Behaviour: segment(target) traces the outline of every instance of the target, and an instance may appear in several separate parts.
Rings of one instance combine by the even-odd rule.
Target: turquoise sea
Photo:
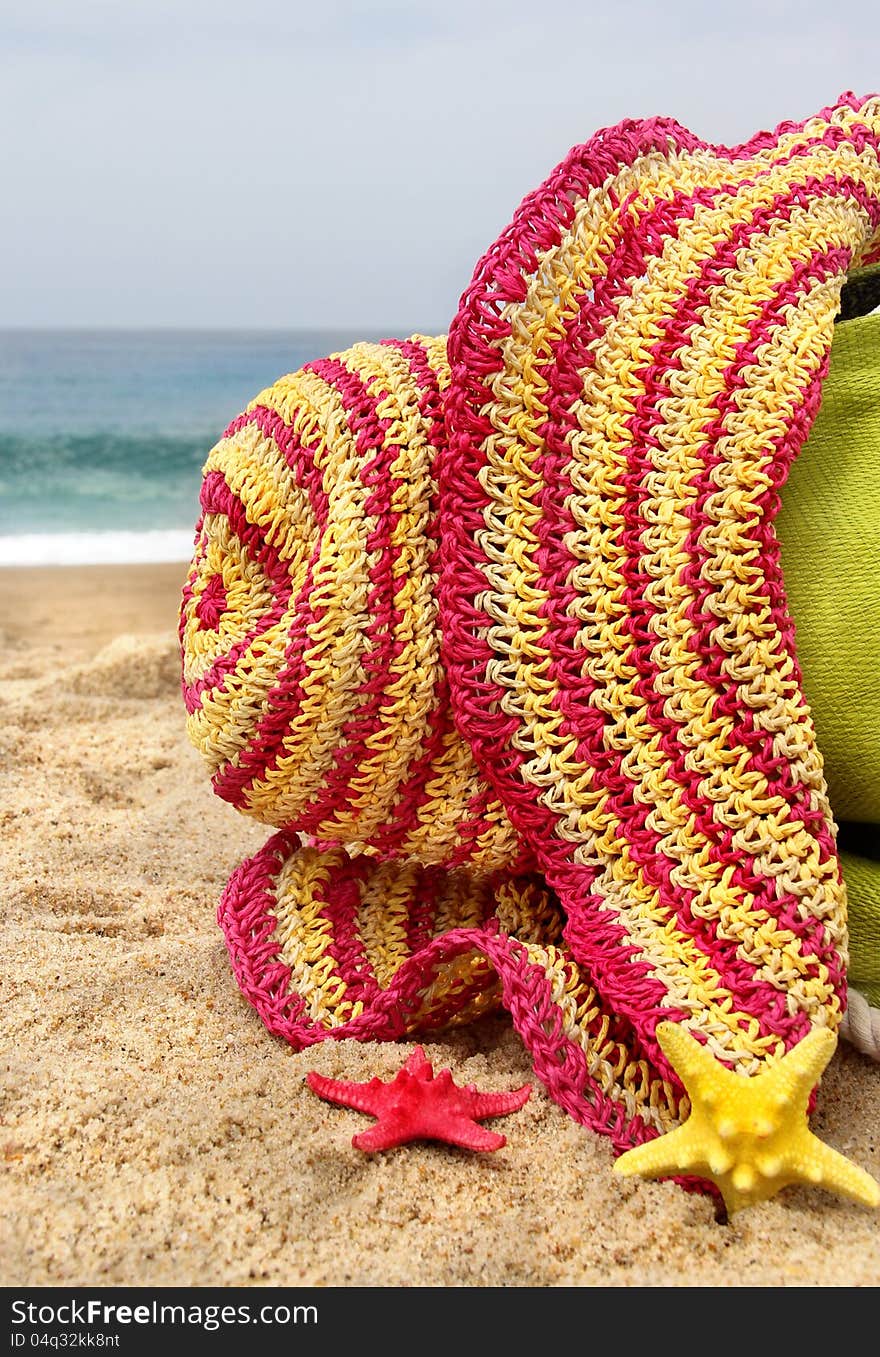
[[[379,334],[319,331],[45,331],[0,330],[0,564],[55,564],[188,558],[197,516],[201,465],[224,428],[262,388],[308,361]]]

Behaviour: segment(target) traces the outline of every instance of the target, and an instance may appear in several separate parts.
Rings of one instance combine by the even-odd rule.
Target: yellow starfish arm
[[[776,1062],[750,1078],[736,1073],[720,1063],[683,1027],[667,1022],[657,1025],[658,1042],[690,1095],[693,1110],[684,1125],[628,1151],[615,1162],[614,1171],[621,1175],[641,1174],[647,1177],[687,1175],[707,1179],[719,1187],[729,1213],[771,1197],[787,1185],[798,1182],[814,1184],[870,1207],[880,1206],[880,1187],[872,1177],[822,1142],[808,1128],[807,1111],[810,1095],[836,1047],[836,1036],[829,1029],[817,1028]]]
[[[847,1197],[868,1207],[877,1207],[880,1203],[880,1187],[873,1177],[831,1147],[825,1144],[805,1127],[802,1137],[793,1138],[782,1172],[789,1182],[810,1182],[830,1192]]]
[[[613,1172],[621,1176],[639,1175],[649,1178],[668,1176],[686,1176],[709,1177],[707,1163],[696,1147],[689,1122],[672,1131],[640,1144],[623,1153],[614,1163]]]
[[[817,1026],[781,1059],[766,1070],[763,1076],[766,1095],[782,1106],[794,1102],[805,1107],[813,1089],[819,1081],[837,1046],[837,1037],[831,1029]]]
[[[659,1045],[680,1077],[693,1102],[703,1088],[717,1085],[719,1078],[727,1074],[732,1080],[738,1077],[718,1062],[708,1048],[695,1039],[685,1026],[668,1021],[657,1024],[656,1034]]]

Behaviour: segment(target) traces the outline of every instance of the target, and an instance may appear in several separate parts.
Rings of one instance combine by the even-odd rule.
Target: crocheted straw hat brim
[[[393,1040],[463,1024],[503,1006],[530,1053],[535,1071],[555,1100],[578,1122],[607,1135],[620,1151],[678,1122],[680,1092],[639,1059],[631,1030],[609,1011],[562,939],[564,918],[558,902],[539,875],[499,874],[494,881],[464,869],[447,870],[400,861],[380,862],[362,855],[352,859],[341,849],[318,852],[282,832],[231,875],[217,912],[238,984],[269,1030],[299,1049],[325,1039]]]
[[[780,488],[818,408],[843,281],[878,252],[880,101],[846,97],[834,108],[731,149],[708,146],[669,120],[623,123],[577,148],[523,206],[480,263],[449,332],[452,382],[446,404],[448,443],[440,458],[443,652],[459,729],[566,910],[566,941],[609,1005],[626,1018],[658,1070],[671,1074],[652,1034],[661,1017],[698,1031],[715,1055],[745,1072],[800,1040],[812,1025],[837,1024],[845,997],[846,915],[834,826],[808,708],[803,697],[773,524]]]

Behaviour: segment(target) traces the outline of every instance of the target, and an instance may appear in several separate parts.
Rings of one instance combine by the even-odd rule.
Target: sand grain
[[[269,835],[213,797],[201,762],[188,745],[176,682],[175,616],[183,566],[1,571],[3,652],[0,658],[0,766],[3,1012],[1,1144],[4,1166],[0,1285],[730,1286],[875,1285],[880,1281],[880,1216],[817,1191],[794,1189],[719,1226],[709,1199],[686,1194],[672,1184],[616,1181],[607,1144],[575,1125],[536,1085],[523,1111],[493,1124],[508,1135],[508,1147],[488,1157],[424,1144],[368,1158],[349,1144],[364,1118],[320,1102],[303,1084],[309,1068],[352,1079],[392,1075],[406,1054],[400,1047],[329,1042],[298,1056],[268,1034],[237,991],[214,918],[217,898],[232,867]],[[824,1078],[814,1129],[880,1178],[880,1068],[842,1045]],[[459,1080],[503,1089],[534,1079],[526,1054],[504,1017],[425,1044],[434,1065],[450,1064]]]

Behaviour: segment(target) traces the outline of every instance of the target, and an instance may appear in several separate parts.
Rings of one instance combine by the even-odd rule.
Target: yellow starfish
[[[807,1108],[810,1095],[838,1044],[835,1034],[827,1028],[815,1028],[782,1058],[753,1077],[743,1077],[723,1065],[683,1027],[671,1022],[661,1022],[656,1029],[659,1044],[685,1085],[693,1108],[687,1121],[672,1132],[628,1150],[614,1164],[614,1172],[624,1175],[641,1174],[649,1178],[685,1175],[708,1179],[718,1185],[729,1213],[769,1198],[793,1182],[808,1182],[872,1207],[880,1206],[880,1186],[871,1176],[818,1139],[808,1128]]]

